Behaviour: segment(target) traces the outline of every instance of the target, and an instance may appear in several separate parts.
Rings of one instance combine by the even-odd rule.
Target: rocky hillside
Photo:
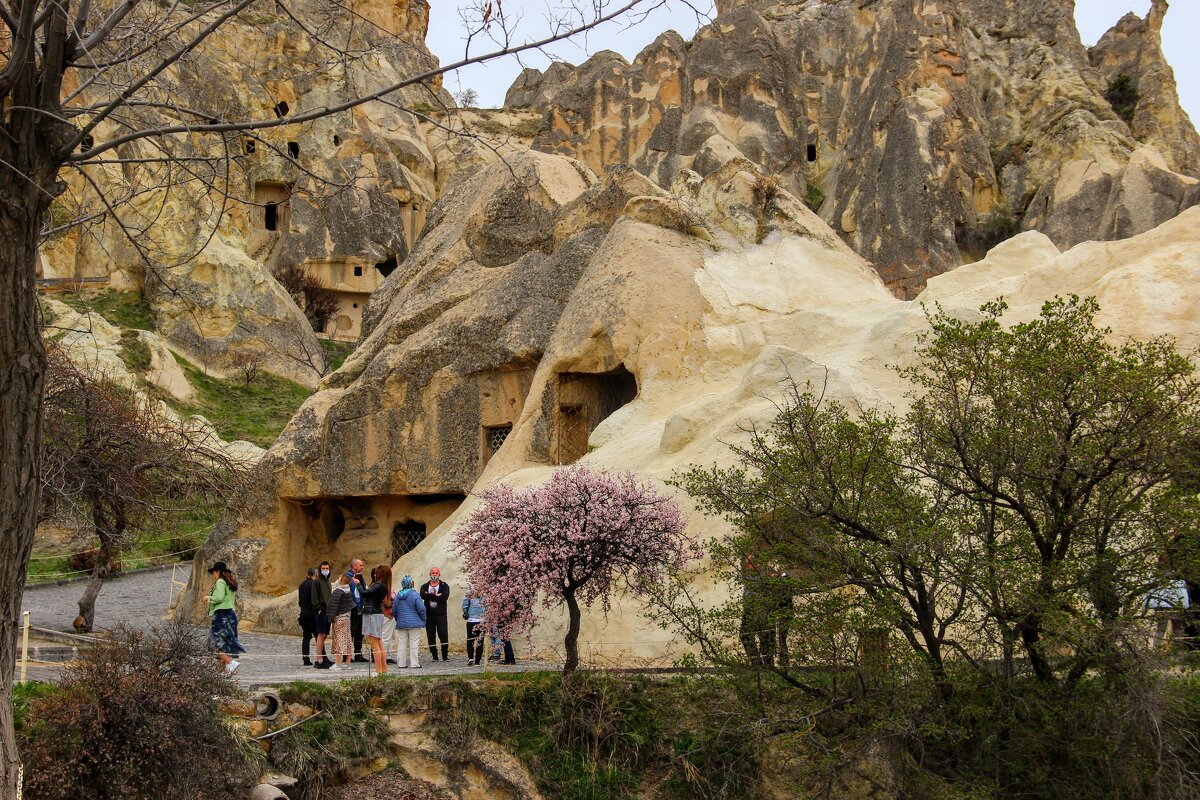
[[[431,144],[413,116],[397,107],[426,108],[452,102],[436,81],[396,92],[391,99],[301,125],[171,144],[176,163],[107,163],[84,167],[89,179],[101,187],[117,211],[49,241],[43,250],[43,278],[107,278],[114,287],[143,289],[151,302],[158,331],[191,359],[220,372],[252,353],[271,371],[314,387],[327,367],[309,321],[272,275],[282,266],[301,266],[344,299],[331,322],[357,328],[358,304],[384,277],[376,267],[404,260],[443,179]],[[244,120],[285,118],[304,110],[331,106],[437,66],[424,44],[430,6],[423,0],[352,4],[335,14],[315,0],[302,0],[283,10],[257,4],[224,24],[198,48],[173,65],[162,80],[173,106],[210,119]],[[84,216],[103,206],[86,179],[76,174],[55,212],[56,219]],[[161,158],[157,143],[122,146],[117,152],[126,160]],[[138,108],[129,112],[143,128],[173,119],[167,110]],[[116,121],[96,129],[97,143],[122,131]]]
[[[768,421],[787,378],[826,386],[827,395],[853,406],[904,405],[906,389],[893,367],[911,362],[914,340],[927,326],[921,303],[938,302],[951,313],[973,316],[982,302],[1004,294],[1012,321],[1034,317],[1045,299],[1056,294],[1096,295],[1117,335],[1176,334],[1185,350],[1200,344],[1193,321],[1200,312],[1200,209],[1192,209],[1150,232],[1118,243],[1079,245],[1064,253],[1039,231],[1020,234],[978,262],[933,278],[915,303],[896,299],[870,267],[821,220],[747,159],[733,159],[706,177],[683,171],[668,193],[632,170],[613,169],[602,179],[571,158],[534,153],[481,171],[442,197],[420,245],[373,299],[365,337],[348,362],[307,402],[271,451],[279,502],[239,529],[227,523],[199,557],[232,559],[247,578],[239,598],[248,620],[262,628],[290,630],[293,624],[292,585],[306,566],[324,558],[341,563],[356,555],[416,576],[436,562],[454,585],[460,566],[450,542],[455,523],[475,506],[477,490],[498,480],[524,486],[546,480],[554,466],[580,460],[594,466],[637,471],[661,482],[691,464],[724,464],[748,424]],[[592,658],[645,662],[670,656],[676,647],[629,603],[607,615],[584,615],[583,639]],[[693,513],[690,525],[704,537],[723,534],[726,523]],[[554,620],[536,634],[540,647],[562,640]],[[725,590],[709,585],[699,594],[716,602]]]
[[[578,158],[598,171],[611,164],[631,164],[666,187],[682,167],[706,175],[735,154],[745,156],[782,179],[789,189],[808,200],[899,296],[913,297],[930,277],[971,259],[1018,230],[1040,230],[1064,249],[1082,241],[1118,239],[1149,230],[1199,201],[1200,139],[1178,103],[1173,74],[1162,55],[1160,33],[1168,2],[1156,0],[1147,20],[1128,15],[1090,51],[1082,45],[1073,18],[1074,0],[815,0],[800,2],[717,0],[720,16],[688,42],[668,31],[629,63],[613,52],[601,52],[577,68],[560,63],[543,72],[526,69],[508,93],[506,105],[538,111],[547,119],[534,147]],[[1111,98],[1114,85],[1128,90],[1116,110]]]

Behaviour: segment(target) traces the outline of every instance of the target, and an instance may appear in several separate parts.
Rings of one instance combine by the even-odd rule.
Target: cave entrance
[[[809,163],[817,162],[818,153],[816,144],[808,144],[806,150],[806,158]]]
[[[636,398],[638,390],[636,379],[622,364],[614,370],[604,373],[559,373],[556,387],[553,452],[555,464],[572,464],[587,454],[589,434],[604,420]]]
[[[262,219],[262,229],[271,232],[282,230],[286,230],[289,216],[289,200],[291,192],[291,186],[283,183],[266,181],[254,183],[254,202],[263,208]]]
[[[303,575],[305,568],[327,560],[338,569],[343,569],[355,558],[362,558],[370,567],[381,563],[390,565],[424,541],[428,532],[434,530],[453,514],[465,499],[463,492],[445,493],[362,495],[291,499],[290,506],[296,515],[290,518],[289,530],[304,531],[303,538],[289,556],[295,560],[280,565],[280,574]]]
[[[389,255],[384,261],[380,262],[375,265],[376,269],[382,277],[386,278],[392,274],[398,266],[396,255]]]
[[[397,522],[391,533],[391,559],[390,563],[394,563],[417,546],[425,539],[427,532],[427,525],[423,522],[412,520]]]

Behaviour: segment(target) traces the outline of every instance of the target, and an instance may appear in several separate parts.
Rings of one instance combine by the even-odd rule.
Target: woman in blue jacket
[[[397,635],[397,652],[396,659],[398,667],[419,668],[419,648],[425,632],[426,618],[425,604],[414,587],[414,582],[410,575],[405,575],[402,580],[400,590],[396,594],[392,609]]]

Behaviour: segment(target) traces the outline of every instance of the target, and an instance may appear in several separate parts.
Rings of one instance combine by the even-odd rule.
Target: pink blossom
[[[567,672],[577,663],[576,643],[579,625],[579,602],[589,606],[598,602],[607,613],[613,592],[619,587],[651,593],[690,560],[701,557],[698,544],[685,530],[686,519],[673,499],[628,473],[607,473],[576,465],[556,470],[546,485],[520,491],[502,485],[483,492],[483,503],[456,532],[456,550],[463,555],[470,584],[486,603],[488,628],[508,638],[535,627],[538,613],[566,604],[571,615],[567,637]]]

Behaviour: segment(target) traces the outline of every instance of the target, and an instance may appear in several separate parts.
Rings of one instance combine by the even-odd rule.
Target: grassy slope
[[[176,354],[177,361],[197,393],[199,399],[195,404],[170,403],[182,415],[200,414],[211,422],[221,437],[229,441],[242,439],[263,447],[269,447],[307,397],[312,393],[309,389],[291,381],[262,372],[251,384],[236,380],[222,380],[208,374]]]
[[[271,445],[299,407],[311,393],[309,389],[291,381],[262,373],[250,385],[238,380],[224,380],[214,377],[177,355],[177,359],[187,378],[196,389],[198,398],[194,404],[184,404],[162,397],[150,386],[147,391],[167,401],[175,411],[185,416],[199,414],[210,421],[221,437],[229,441],[243,439],[265,448]],[[121,355],[132,372],[143,373],[149,366],[149,349],[133,334],[134,330],[154,330],[153,312],[138,291],[108,291],[92,295],[62,293],[55,297],[79,311],[92,311],[124,330]],[[132,547],[124,557],[125,570],[160,562],[159,556],[199,546],[220,510],[197,508],[181,510],[171,535],[151,532]],[[30,563],[29,580],[52,580],[80,570],[84,565],[78,561],[70,562],[67,555],[55,556],[43,555]],[[340,365],[353,349],[353,345],[334,342],[322,342],[332,369]]]

